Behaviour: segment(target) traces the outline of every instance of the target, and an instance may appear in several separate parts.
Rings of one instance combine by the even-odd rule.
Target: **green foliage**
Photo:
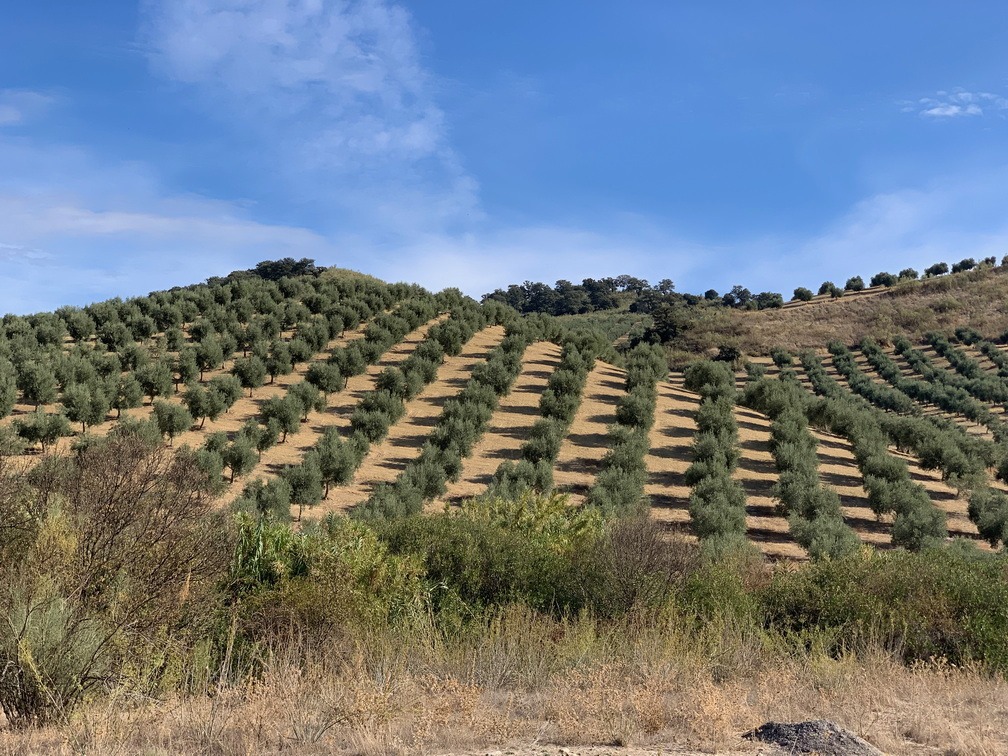
[[[168,437],[170,445],[172,444],[175,436],[187,430],[192,426],[194,421],[192,416],[186,407],[165,400],[155,400],[153,404],[154,417],[161,435]]]
[[[233,442],[224,448],[221,454],[224,465],[230,469],[230,482],[233,483],[236,476],[246,475],[255,466],[257,459],[257,453],[250,440],[242,435],[237,435]]]
[[[814,296],[812,291],[805,287],[798,287],[794,289],[793,296],[793,300],[806,302],[811,300]]]
[[[262,360],[254,355],[249,357],[236,360],[232,369],[233,376],[237,377],[242,387],[249,390],[249,395],[251,398],[253,389],[260,387],[265,381],[267,372],[266,367]]]
[[[323,494],[323,479],[317,453],[311,451],[305,455],[301,464],[294,466],[286,466],[280,475],[291,488],[291,501],[298,506],[298,517],[300,521],[303,508],[307,506],[311,507],[321,501]]]
[[[72,458],[58,458],[35,469],[30,479],[5,469],[0,474],[5,495],[0,498],[0,520],[18,526],[0,532],[0,666],[3,670],[0,703],[9,724],[15,728],[46,725],[68,717],[81,701],[106,687],[128,683],[124,678],[157,680],[197,635],[207,635],[229,550],[223,523],[211,513],[206,479],[190,455],[168,455],[160,443],[135,434],[111,434],[108,439],[93,439]]]
[[[81,423],[83,434],[88,426],[102,423],[110,409],[110,402],[103,389],[97,382],[85,384],[77,384],[70,387],[64,392],[62,401],[65,413],[70,421]]]
[[[25,401],[33,404],[38,408],[43,404],[48,404],[56,399],[57,381],[50,367],[34,360],[18,366],[17,386],[22,391]]]
[[[136,378],[149,401],[153,403],[155,397],[166,396],[172,393],[173,380],[170,366],[163,361],[158,360],[147,363],[136,371]]]
[[[980,534],[995,549],[999,543],[1003,544],[1008,543],[1008,495],[1001,491],[985,487],[974,490],[970,498],[968,511],[970,519],[975,523]]]
[[[861,291],[866,287],[861,276],[855,276],[848,279],[844,287],[844,291]],[[878,284],[872,283],[873,286]]]
[[[36,411],[25,416],[15,418],[14,427],[18,435],[30,444],[38,443],[41,447],[43,453],[60,438],[70,435],[68,420],[63,413],[46,413],[40,410]]]
[[[282,397],[270,397],[262,404],[259,415],[260,420],[265,426],[272,422],[282,435],[280,441],[281,443],[285,442],[289,433],[294,433],[299,431],[302,408],[301,403],[289,395]]]
[[[856,648],[882,646],[908,662],[943,658],[957,665],[975,662],[1002,672],[1008,670],[1008,617],[1003,610],[1008,603],[1008,582],[1004,577],[1005,560],[949,550],[929,550],[917,554],[905,552],[873,552],[867,550],[844,559],[818,561],[799,571],[778,571],[761,598],[769,627],[775,632],[799,638],[817,639],[827,644],[826,652],[840,654]]]

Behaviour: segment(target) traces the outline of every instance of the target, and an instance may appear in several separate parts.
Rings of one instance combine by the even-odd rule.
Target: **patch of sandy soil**
[[[699,405],[699,396],[675,386],[670,382],[661,381],[657,385],[655,421],[649,433],[649,450],[645,460],[647,475],[645,493],[651,499],[651,516],[670,530],[695,541],[695,536],[690,532],[688,506],[690,490],[683,477],[692,460],[691,445],[696,429],[694,415]]]
[[[773,487],[777,479],[777,469],[769,448],[771,422],[767,417],[747,408],[736,407],[735,416],[738,427],[740,458],[733,477],[741,483],[746,495],[746,524],[747,538],[768,557],[776,559],[804,559],[807,553],[794,540],[790,533],[787,520],[776,512],[776,501],[773,496]]]
[[[428,511],[437,511],[449,503],[455,503],[478,495],[485,490],[496,470],[504,460],[517,461],[521,459],[521,447],[528,437],[529,431],[539,417],[539,401],[551,375],[560,363],[561,348],[550,342],[537,342],[528,346],[523,354],[522,367],[508,394],[501,399],[482,436],[464,462],[459,481],[449,484],[442,500],[428,504]]]
[[[608,427],[616,422],[616,410],[618,402],[625,394],[625,372],[607,363],[596,361],[586,380],[581,402],[566,436],[560,448],[554,469],[554,484],[560,492],[569,494],[571,504],[581,505],[601,468],[602,460],[609,448],[610,442]]]
[[[852,527],[863,542],[882,548],[891,547],[891,516],[879,520],[868,505],[867,496],[851,445],[845,438],[815,429],[810,429],[816,440],[820,482],[838,492],[841,502],[841,509],[845,522]]]
[[[366,500],[378,484],[393,482],[410,461],[418,457],[424,443],[436,424],[444,406],[448,399],[455,396],[465,387],[476,364],[483,362],[504,337],[504,327],[493,326],[476,333],[458,356],[447,357],[439,368],[435,379],[419,394],[407,403],[405,415],[389,429],[389,433],[383,441],[372,446],[349,485],[332,489],[328,498],[308,514],[312,517],[322,516],[333,511],[345,511]]]

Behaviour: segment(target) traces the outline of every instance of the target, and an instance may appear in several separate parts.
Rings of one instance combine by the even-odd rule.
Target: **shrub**
[[[811,300],[814,296],[812,291],[805,287],[797,287],[793,293],[793,300],[806,302]]]
[[[848,279],[844,287],[844,291],[862,291],[865,287],[864,282],[861,276],[855,276]]]
[[[0,625],[0,706],[13,727],[40,726],[68,716],[76,705],[97,690],[121,681],[124,675],[140,676],[156,684],[167,667],[188,656],[189,640],[209,631],[217,603],[216,585],[223,579],[231,551],[225,522],[212,511],[209,482],[191,453],[170,454],[157,439],[150,441],[135,433],[93,440],[71,460],[64,458],[35,472],[36,487],[3,471],[0,518],[26,526],[0,535],[0,611],[5,619]]]

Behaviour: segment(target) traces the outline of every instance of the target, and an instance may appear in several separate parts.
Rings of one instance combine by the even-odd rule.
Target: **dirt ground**
[[[586,380],[581,402],[559,451],[554,470],[554,484],[559,491],[569,494],[571,504],[582,504],[601,467],[602,460],[609,448],[609,426],[615,423],[617,405],[621,397],[625,395],[625,373],[616,367],[597,360]]]
[[[419,394],[407,403],[405,415],[392,426],[384,440],[372,446],[349,485],[331,489],[329,498],[311,511],[311,517],[320,516],[333,511],[345,511],[366,500],[377,485],[394,481],[407,464],[418,456],[425,441],[434,427],[448,399],[458,394],[465,386],[476,364],[483,361],[504,337],[504,327],[494,326],[483,330],[473,336],[458,356],[446,358],[438,370],[435,379]]]
[[[507,395],[502,398],[483,435],[474,447],[472,453],[464,460],[459,482],[449,483],[444,499],[429,503],[428,510],[436,511],[449,504],[479,495],[486,488],[499,465],[505,461],[517,461],[521,459],[520,448],[527,439],[530,430],[540,415],[538,406],[541,393],[544,391],[550,376],[560,363],[561,349],[551,342],[537,342],[528,346],[523,355],[522,367]]]

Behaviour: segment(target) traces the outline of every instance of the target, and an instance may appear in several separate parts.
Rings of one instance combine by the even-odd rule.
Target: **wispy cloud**
[[[330,242],[310,229],[256,221],[242,204],[166,191],[143,164],[102,160],[80,148],[0,137],[0,164],[6,167],[0,179],[0,257],[4,262],[4,276],[0,277],[0,299],[4,312],[24,312],[50,308],[69,303],[81,304],[116,295],[127,296],[173,285],[190,283],[254,264],[257,260],[286,255],[328,258],[335,254]]]
[[[814,288],[826,279],[841,284],[855,273],[867,277],[883,270],[895,273],[908,266],[920,270],[935,262],[954,262],[967,257],[979,258],[995,256],[999,261],[1008,249],[1008,219],[1004,218],[1002,198],[1008,193],[1008,173],[1001,167],[985,172],[970,171],[942,176],[926,186],[897,189],[866,197],[820,231],[801,238],[771,238],[738,243],[731,256],[743,261],[726,274],[713,265],[699,268],[700,280],[733,282],[788,293],[798,285]]]
[[[29,121],[52,105],[54,98],[50,95],[30,90],[2,89],[0,93],[0,127],[21,125]]]
[[[478,212],[475,181],[467,175],[447,139],[444,112],[436,105],[432,82],[420,60],[409,14],[403,8],[378,0],[339,2],[268,0],[184,0],[151,5],[146,37],[154,70],[195,90],[209,111],[238,130],[256,132],[263,157],[285,178],[291,191],[313,194],[356,216],[374,217],[397,228],[416,221],[428,228]]]
[[[1008,99],[1000,95],[988,92],[971,92],[963,90],[940,91],[933,97],[921,98],[914,102],[904,102],[903,112],[914,112],[925,118],[940,119],[967,117],[975,117],[1008,110]]]

